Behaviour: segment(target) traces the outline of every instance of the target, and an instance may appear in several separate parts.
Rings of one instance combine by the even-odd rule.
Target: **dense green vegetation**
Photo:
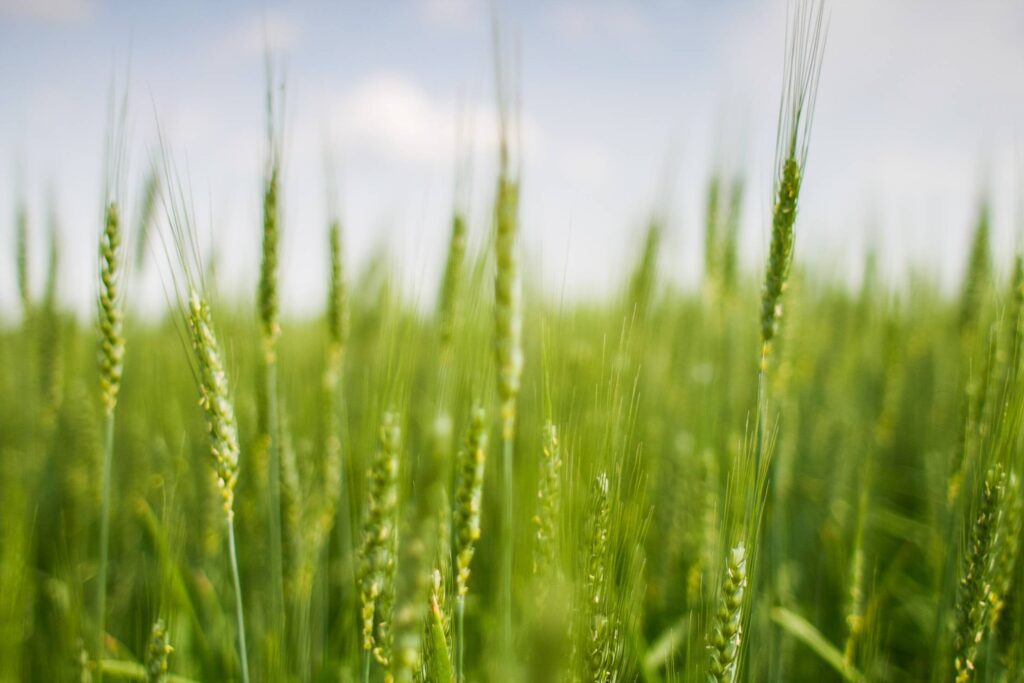
[[[961,297],[948,297],[922,276],[888,287],[868,257],[859,290],[835,282],[799,255],[795,226],[823,45],[820,6],[802,2],[794,14],[780,116],[769,255],[764,274],[742,273],[736,253],[745,179],[714,172],[707,183],[704,281],[696,292],[670,286],[664,272],[677,266],[660,249],[664,219],[655,214],[618,295],[599,304],[560,304],[524,283],[519,253],[519,186],[505,119],[492,225],[470,225],[457,204],[435,311],[418,310],[400,297],[385,259],[350,274],[342,252],[347,227],[334,214],[323,217],[329,272],[320,320],[282,318],[277,301],[277,248],[290,229],[278,209],[280,147],[271,124],[263,202],[262,261],[252,303],[222,300],[207,286],[191,208],[168,152],[131,213],[111,182],[103,225],[96,226],[101,258],[97,324],[85,324],[63,309],[55,295],[62,257],[53,238],[44,292],[29,291],[25,211],[17,210],[17,243],[9,260],[21,289],[21,322],[0,332],[0,680],[299,681],[923,681],[1024,681],[1024,567],[1021,563],[1024,388],[1024,264],[1019,257],[1008,281],[995,276],[986,207],[982,202]],[[166,285],[175,303],[159,323],[133,317],[124,232],[142,242],[159,238],[175,272]],[[154,267],[140,248],[136,269]]]

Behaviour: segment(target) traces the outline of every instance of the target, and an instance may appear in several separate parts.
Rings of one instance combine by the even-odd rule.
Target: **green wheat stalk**
[[[389,412],[384,415],[378,435],[378,447],[369,471],[367,497],[362,527],[362,539],[359,554],[360,567],[357,578],[361,604],[361,635],[364,654],[364,682],[369,680],[369,670],[371,657],[385,668],[390,667],[393,632],[393,608],[398,557],[398,510],[401,433],[396,413]]]
[[[472,411],[471,422],[464,447],[460,451],[458,458],[453,520],[455,535],[456,585],[457,605],[457,670],[456,680],[460,683],[464,680],[464,661],[465,657],[464,624],[465,601],[468,590],[471,563],[475,552],[475,545],[480,537],[480,519],[488,437],[487,430],[486,413],[481,406]]]
[[[280,192],[280,148],[276,117],[279,112],[275,106],[273,73],[269,58],[266,66],[267,76],[266,110],[267,122],[267,156],[262,199],[262,234],[261,257],[257,294],[257,304],[263,363],[262,388],[263,410],[266,431],[262,436],[267,455],[268,512],[270,555],[269,559],[272,587],[272,605],[278,620],[283,623],[285,618],[281,496],[281,439],[277,379],[277,344],[280,334],[278,278],[280,228],[279,196]]]
[[[24,200],[20,199],[17,204],[15,216],[15,263],[17,287],[23,315],[23,319],[27,322],[31,312],[32,305],[29,278],[28,212]]]
[[[524,362],[522,343],[522,288],[519,258],[519,183],[512,173],[510,162],[508,133],[510,104],[503,80],[497,29],[495,24],[495,66],[500,117],[499,126],[499,167],[494,210],[496,272],[494,282],[495,304],[495,356],[497,371],[497,385],[502,427],[502,469],[501,488],[503,541],[501,545],[500,580],[501,641],[506,657],[511,657],[513,637],[512,578],[514,563],[514,445],[516,433],[517,404]]]
[[[776,143],[774,190],[775,200],[772,213],[772,223],[768,263],[762,288],[761,313],[762,369],[766,368],[771,352],[771,344],[777,333],[782,315],[782,302],[793,258],[798,201],[805,173],[810,135],[825,44],[824,0],[796,0],[796,8],[792,16],[784,69],[784,86],[780,104]]]
[[[953,642],[955,679],[956,683],[967,683],[975,677],[977,651],[989,624],[988,617],[999,542],[997,535],[1000,525],[1000,502],[1004,492],[1006,480],[1005,470],[997,463],[986,474],[977,511],[965,551],[956,598],[955,615],[956,619]]]
[[[585,679],[589,683],[613,683],[617,678],[619,666],[618,657],[620,652],[618,616],[612,603],[613,559],[611,532],[612,514],[612,503],[609,479],[606,473],[601,472],[594,481],[587,523],[587,550],[583,590],[585,609],[584,641],[581,646]]]
[[[209,303],[193,288],[188,295],[186,320],[194,356],[194,361],[200,394],[200,404],[206,414],[211,452],[218,488],[220,492],[227,525],[230,560],[235,596],[236,620],[239,633],[239,648],[243,682],[248,683],[249,677],[244,614],[235,535],[234,514],[234,493],[238,478],[239,464],[239,448],[237,424],[227,374],[225,370],[219,344],[213,330],[212,316]]]
[[[541,471],[537,496],[537,512],[534,517],[535,537],[534,574],[545,578],[554,566],[558,553],[558,526],[561,513],[562,495],[561,487],[562,451],[556,426],[550,422],[545,425],[541,464]]]
[[[125,342],[123,336],[123,303],[119,288],[122,255],[121,236],[117,204],[112,201],[106,206],[104,228],[100,243],[100,285],[98,316],[99,340],[100,389],[104,420],[104,442],[101,478],[100,560],[97,582],[98,623],[101,642],[96,657],[102,658],[106,613],[106,590],[109,550],[109,526],[114,435],[114,414],[121,383]]]

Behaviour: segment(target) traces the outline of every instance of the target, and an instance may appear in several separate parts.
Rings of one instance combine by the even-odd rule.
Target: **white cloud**
[[[25,16],[46,22],[65,23],[73,22],[89,18],[93,13],[96,6],[89,0],[0,0],[0,13]]]
[[[393,161],[418,164],[448,163],[455,155],[457,126],[461,124],[464,130],[463,135],[477,153],[493,152],[497,147],[498,116],[495,107],[477,102],[457,103],[454,97],[449,100],[430,93],[409,76],[398,72],[378,72],[367,77],[329,104],[331,132],[345,148],[371,154],[382,155]],[[526,151],[539,149],[544,138],[538,127],[526,116],[520,124],[523,147]]]
[[[618,0],[606,0],[594,2],[586,2],[578,0],[567,0],[554,6],[551,17],[555,27],[558,31],[574,39],[595,40],[611,38],[623,40],[639,39],[650,35],[652,27],[647,17],[633,4]]]
[[[369,77],[350,91],[332,117],[338,128],[337,133],[346,146],[367,148],[406,160],[417,161],[433,161],[446,154],[450,154],[451,149],[446,143],[451,136],[445,134],[453,127],[447,108],[434,101],[414,82],[399,74],[386,73]]]

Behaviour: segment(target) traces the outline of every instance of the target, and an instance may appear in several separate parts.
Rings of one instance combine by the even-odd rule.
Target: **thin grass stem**
[[[268,501],[271,586],[274,611],[282,619],[284,615],[284,585],[281,516],[280,464],[280,442],[278,404],[277,399],[277,365],[275,359],[268,357],[265,362],[264,373],[265,391],[264,406],[267,423]]]
[[[514,528],[514,469],[513,465],[514,451],[514,425],[504,431],[502,443],[503,447],[503,520],[504,542],[501,549],[501,600],[502,648],[507,662],[511,662],[513,651],[513,620],[512,579],[514,558],[513,549],[515,537]]]
[[[247,655],[246,635],[242,595],[233,518],[233,514],[229,514],[227,520],[230,562],[235,595],[235,607],[239,646],[239,654],[243,683],[249,683],[249,673]]]
[[[97,661],[102,659],[104,650],[106,614],[106,591],[109,556],[109,527],[111,492],[112,464],[114,432],[114,412],[108,412],[104,418],[104,441],[101,482],[100,556],[97,583],[97,626],[98,634],[96,654]],[[102,683],[102,670],[97,671],[97,680]]]
[[[456,624],[457,636],[457,668],[456,683],[463,683],[464,679],[464,654],[465,650],[464,639],[464,627],[465,595],[459,595],[457,599],[457,620]]]

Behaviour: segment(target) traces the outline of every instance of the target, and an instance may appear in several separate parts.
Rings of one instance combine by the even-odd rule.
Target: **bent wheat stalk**
[[[239,448],[237,426],[228,380],[218,342],[213,330],[210,307],[196,290],[191,289],[187,305],[186,320],[194,355],[194,360],[200,395],[200,404],[206,414],[211,453],[218,486],[221,496],[227,525],[230,560],[235,596],[235,605],[242,677],[244,683],[249,681],[244,613],[234,525],[234,493],[239,471]]]

